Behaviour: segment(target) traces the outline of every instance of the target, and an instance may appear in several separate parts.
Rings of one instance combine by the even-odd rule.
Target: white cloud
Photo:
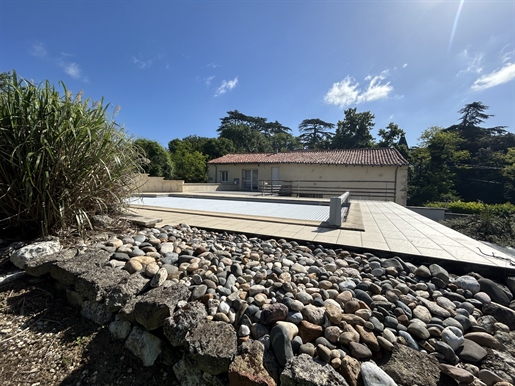
[[[138,68],[143,69],[149,68],[152,65],[153,61],[152,59],[146,60],[141,60],[135,57],[132,58],[132,63],[136,65]]]
[[[459,71],[457,75],[460,75],[464,73],[473,73],[478,74],[483,71],[482,62],[483,62],[484,54],[479,52],[470,54],[466,48],[460,54],[466,61],[466,68]]]
[[[407,62],[406,64],[405,62],[402,67],[404,68],[408,66]]]
[[[42,43],[36,43],[38,44],[34,44],[31,49],[31,54],[34,56],[38,57],[43,58],[47,57],[47,51],[45,45]]]
[[[334,83],[331,88],[324,97],[324,101],[329,104],[337,105],[341,109],[350,105],[363,103],[377,100],[387,98],[389,94],[393,91],[393,86],[390,85],[390,82],[382,83],[382,82],[388,75],[388,71],[386,70],[375,76],[368,75],[364,80],[369,83],[366,89],[359,88],[359,82],[355,81],[352,77],[348,75],[340,82]]]
[[[217,96],[225,94],[226,92],[231,90],[237,85],[238,81],[238,77],[236,77],[232,80],[228,80],[230,81],[224,80],[222,81],[221,85],[217,90],[215,94],[215,96]]]
[[[81,70],[78,64],[74,62],[70,63],[68,63],[61,65],[64,69],[65,73],[72,77],[72,78],[79,79],[81,78]]]
[[[214,76],[210,76],[206,78],[205,77],[204,81],[207,87],[210,87],[212,83],[212,80],[216,77]]]
[[[515,63],[506,63],[503,67],[488,74],[483,75],[475,81],[471,87],[471,89],[475,91],[479,91],[503,84],[515,79]]]

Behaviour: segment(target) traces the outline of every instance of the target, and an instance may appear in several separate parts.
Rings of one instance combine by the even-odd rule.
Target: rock
[[[108,323],[112,318],[112,313],[108,311],[106,305],[103,303],[98,303],[100,302],[86,300],[82,304],[81,315],[86,318],[100,325],[104,325]]]
[[[364,386],[397,386],[397,383],[383,370],[372,361],[370,361],[361,363],[361,375],[363,380]]]
[[[167,280],[168,276],[168,272],[165,268],[161,268],[157,270],[157,271],[150,281],[150,286],[154,288],[161,286]]]
[[[121,340],[125,340],[131,331],[132,326],[130,322],[121,320],[115,320],[109,324],[109,330],[113,336],[117,339]]]
[[[134,319],[140,324],[150,331],[154,330],[162,326],[165,319],[173,313],[179,301],[189,299],[190,295],[189,289],[184,284],[177,284],[167,288],[159,287],[151,290],[139,297],[138,297],[134,307]]]
[[[125,279],[111,290],[108,294],[105,295],[105,303],[108,311],[115,312],[119,310],[123,307],[136,295],[142,291],[150,280],[139,274],[137,275],[131,275]]]
[[[464,341],[463,333],[459,328],[452,326],[450,326],[443,329],[441,337],[442,341],[449,345],[455,352],[463,343]]]
[[[237,339],[236,332],[232,326],[224,322],[212,321],[207,321],[192,328],[186,336],[187,350],[187,356],[199,369],[213,375],[218,375],[227,372],[230,364],[237,351]]]
[[[447,374],[449,376],[454,379],[461,384],[462,383],[469,384],[473,382],[474,380],[474,375],[464,369],[444,364],[441,364],[440,367],[443,373]]]
[[[369,330],[362,326],[356,325],[355,330],[359,333],[361,340],[371,351],[376,352],[380,351],[380,347],[376,337],[373,332]]]
[[[456,353],[461,360],[471,363],[477,363],[483,360],[487,355],[487,351],[482,347],[475,342],[468,339],[464,339],[463,343],[456,352]]]
[[[437,264],[430,264],[429,269],[431,273],[432,279],[439,288],[443,288],[447,286],[449,282],[449,273],[442,267]]]
[[[366,346],[363,344],[355,342],[349,342],[349,347],[351,354],[354,358],[359,359],[366,360],[371,358],[372,357],[372,353],[370,349]]]
[[[409,324],[408,328],[407,326],[407,331],[413,336],[419,339],[425,340],[429,339],[430,335],[430,334],[426,327],[425,323],[424,323],[420,321],[416,321]]]
[[[464,338],[467,339],[471,340],[483,347],[488,347],[493,349],[500,350],[501,349],[501,345],[497,339],[493,336],[485,332],[471,332],[464,335]]]
[[[515,330],[515,310],[501,305],[496,303],[491,303],[489,304],[485,304],[482,309],[482,312],[487,315],[492,315],[498,321],[507,325],[511,330]]]
[[[325,307],[317,307],[313,305],[308,305],[303,308],[301,312],[305,320],[306,320],[311,323],[318,325],[322,325],[324,324],[325,316]]]
[[[134,326],[124,345],[127,349],[142,361],[145,367],[152,366],[161,352],[161,340],[154,335],[137,326]]]
[[[362,384],[361,371],[361,367],[360,362],[356,359],[352,357],[347,355],[342,360],[340,368],[340,372],[344,377],[347,382],[348,382],[349,386],[357,386]]]
[[[228,372],[229,382],[229,386],[275,386],[276,382],[270,375],[265,368],[263,364],[264,348],[263,344],[257,341],[251,340],[242,343],[238,349],[238,353],[230,364]]]
[[[268,307],[263,309],[261,313],[260,319],[260,323],[267,325],[271,325],[278,321],[284,321],[288,314],[288,307],[281,303],[276,303]]]
[[[434,344],[435,350],[443,356],[446,361],[452,364],[456,364],[459,362],[459,358],[456,355],[453,349],[446,343],[442,341],[436,341]]]
[[[290,359],[287,363],[283,371],[280,376],[280,382],[281,386],[348,386],[346,380],[329,365],[325,365],[318,362],[305,353]]]
[[[16,250],[12,253],[10,257],[10,261],[17,267],[21,269],[25,269],[29,261],[34,259],[43,257],[47,255],[53,254],[58,252],[62,249],[59,240],[51,240],[49,241],[43,241],[35,242],[31,244],[24,246]]]
[[[173,371],[181,386],[228,386],[228,380],[222,375],[218,376],[207,373],[197,368],[195,363],[192,363],[188,357],[184,357],[173,365]]]
[[[293,357],[293,350],[289,336],[289,332],[287,328],[283,325],[275,325],[272,329],[270,334],[271,344],[272,350],[276,358],[278,364],[282,367],[286,366],[287,361]]]
[[[69,260],[73,258],[77,255],[77,250],[73,248],[71,249],[65,249],[55,253],[38,255],[26,260],[24,269],[27,274],[38,277],[48,274],[54,264],[60,261],[64,261]]]
[[[473,276],[465,275],[457,278],[454,283],[459,287],[465,290],[469,290],[472,294],[476,294],[477,293],[481,290],[480,285],[480,283]]]
[[[104,250],[93,248],[87,248],[87,249],[71,258],[57,262],[51,266],[50,273],[52,277],[60,283],[66,286],[70,285],[74,285],[78,277],[83,274],[95,270],[102,269],[108,262],[110,257],[110,253]]]
[[[479,371],[478,378],[482,381],[488,386],[491,386],[499,382],[503,382],[504,380],[495,373],[492,371],[487,369],[483,369]]]
[[[509,290],[504,291],[500,284],[496,283],[492,280],[486,278],[482,278],[478,280],[480,285],[481,291],[486,293],[491,297],[492,301],[500,304],[504,306],[508,306],[513,297],[511,293],[508,294]]]
[[[206,320],[207,314],[205,307],[201,302],[191,302],[182,307],[177,309],[170,317],[166,318],[163,324],[163,333],[168,340],[174,347],[183,346],[186,341],[185,339],[188,331],[202,322]]]
[[[433,357],[414,350],[404,345],[395,344],[391,354],[380,361],[378,361],[378,365],[399,385],[413,385],[436,386],[443,385],[447,383],[441,383],[440,372],[438,361]],[[449,385],[454,384],[449,382]]]
[[[322,326],[316,325],[307,321],[303,320],[298,324],[299,331],[299,335],[305,343],[307,342],[311,342],[324,335],[324,330]]]
[[[414,274],[422,278],[427,279],[431,278],[431,272],[427,266],[421,265],[415,270]]]
[[[110,292],[124,280],[128,278],[129,274],[125,271],[108,267],[104,267],[99,269],[90,270],[78,276],[75,282],[75,290],[84,297],[90,300],[99,302],[103,300],[106,295]]]

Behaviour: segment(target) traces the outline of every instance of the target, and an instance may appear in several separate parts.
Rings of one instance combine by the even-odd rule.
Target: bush
[[[74,226],[81,232],[90,225],[90,215],[121,210],[136,187],[132,182],[134,172],[138,171],[142,158],[127,135],[107,114],[108,106],[88,100],[82,101],[80,93],[73,99],[62,81],[63,96],[48,81],[37,86],[18,77],[15,71],[0,93],[0,228],[17,231],[34,232],[38,235],[45,235]]]
[[[484,212],[484,211],[488,211],[497,216],[509,216],[515,213],[515,205],[509,202],[502,204],[485,204],[481,202],[472,202],[454,201],[449,202],[435,202],[426,204],[427,207],[436,207],[445,208],[449,210],[454,213],[471,214],[480,214]]]
[[[166,179],[172,179],[173,175],[173,164],[171,160],[169,152],[162,147],[158,142],[141,138],[135,141],[135,144],[145,156],[148,161],[143,167],[144,172],[148,174],[152,177],[163,177]]]

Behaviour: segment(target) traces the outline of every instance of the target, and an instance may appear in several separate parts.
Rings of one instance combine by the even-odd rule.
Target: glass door
[[[248,170],[243,170],[243,188],[244,190],[257,191],[258,189],[258,170],[256,169],[246,169]]]

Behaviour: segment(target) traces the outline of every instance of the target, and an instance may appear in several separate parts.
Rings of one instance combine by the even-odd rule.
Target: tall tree
[[[237,152],[249,153],[262,152],[268,152],[273,150],[270,143],[267,139],[260,131],[251,128],[246,125],[238,124],[233,124],[231,125],[227,125],[220,134],[219,138],[225,138],[231,140],[235,147]]]
[[[174,179],[182,179],[189,183],[200,182],[207,182],[207,156],[199,151],[193,149],[191,143],[179,139],[175,139],[169,142],[168,146],[174,166]]]
[[[277,133],[270,138],[270,142],[274,151],[289,151],[301,149],[302,145],[298,137],[296,137],[289,133]]]
[[[443,201],[456,198],[455,183],[455,176],[460,167],[460,163],[469,158],[469,152],[458,149],[463,140],[457,133],[448,132],[439,127],[432,127],[424,131],[420,139],[420,146],[412,150],[410,154],[410,170],[408,196],[410,205],[422,205],[431,201]]]
[[[335,125],[331,123],[325,122],[319,119],[315,118],[316,119],[307,119],[303,120],[299,126],[299,131],[302,133],[299,137],[306,147],[310,149],[327,148],[327,143],[334,135],[332,131]]]
[[[478,102],[473,102],[466,105],[458,111],[462,115],[460,119],[460,125],[465,127],[472,126],[478,126],[493,115],[484,113],[489,107],[484,105],[482,102],[476,101]]]
[[[141,150],[147,160],[147,161],[143,166],[143,171],[151,176],[163,177],[167,179],[171,179],[173,175],[173,165],[169,153],[158,142],[141,138],[134,141],[134,144]]]
[[[386,128],[379,129],[378,134],[381,139],[377,144],[378,147],[390,147],[388,148],[394,147],[398,144],[401,138],[405,136],[405,131],[396,124],[391,121]]]
[[[223,156],[230,153],[234,153],[236,150],[236,148],[231,140],[223,137],[217,138],[209,138],[207,142],[204,145],[203,149],[203,153],[207,156],[209,160]]]
[[[371,113],[369,111],[358,113],[356,108],[350,108],[344,111],[345,117],[343,121],[338,121],[336,133],[333,140],[332,147],[341,149],[362,148],[371,148],[374,144],[373,138],[371,131],[374,125],[373,119],[376,117]]]

